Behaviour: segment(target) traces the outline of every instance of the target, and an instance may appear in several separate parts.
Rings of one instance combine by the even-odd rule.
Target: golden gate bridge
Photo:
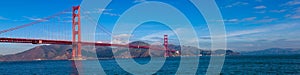
[[[72,9],[72,39],[71,41],[67,40],[57,40],[41,39],[23,38],[16,38],[0,37],[0,42],[5,43],[21,43],[40,44],[49,44],[68,45],[72,45],[72,58],[70,59],[82,59],[82,47],[83,43],[85,45],[106,46],[113,46],[117,47],[136,48],[149,49],[158,50],[165,50],[164,56],[166,57],[170,56],[170,52],[174,52],[177,50],[170,50],[168,47],[168,35],[164,35],[164,44],[163,42],[164,48],[150,48],[150,46],[144,46],[125,44],[117,44],[107,43],[89,42],[81,41],[81,25],[80,6],[74,6]],[[0,31],[0,34],[2,34],[10,32],[24,28],[35,25],[40,23],[45,22],[50,19],[54,18],[63,14],[68,10],[64,10],[63,12],[60,12],[50,16],[44,18],[33,22],[18,26],[3,30]],[[112,34],[111,33],[107,31],[106,32],[104,27],[101,27],[102,31],[103,29],[105,33],[110,34]],[[102,25],[97,25],[97,27],[100,26]]]

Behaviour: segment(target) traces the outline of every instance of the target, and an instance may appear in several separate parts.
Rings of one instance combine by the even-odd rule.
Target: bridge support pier
[[[170,53],[168,46],[168,35],[164,35],[164,44],[165,50],[164,57],[169,57],[169,51]]]
[[[81,48],[81,30],[80,15],[80,6],[74,6],[72,12],[72,43],[73,41],[72,50],[72,59],[78,60],[76,59],[82,59]]]

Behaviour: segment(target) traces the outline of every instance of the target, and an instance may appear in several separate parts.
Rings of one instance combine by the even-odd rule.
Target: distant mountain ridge
[[[25,60],[59,60],[66,59],[70,58],[70,53],[71,53],[69,49],[71,49],[71,46],[59,45],[44,45],[42,46],[38,46],[33,48],[20,53],[7,55],[1,56],[0,59],[2,61],[7,61],[5,60],[9,61],[20,60],[20,61]]]
[[[300,54],[300,49],[294,48],[270,48],[268,49],[261,50],[246,52],[241,52],[242,55],[291,55]]]
[[[67,60],[71,58],[72,46],[68,45],[41,45],[43,46],[38,46],[20,53],[13,54],[0,56],[0,61],[22,61],[41,60]],[[99,46],[95,46],[96,49],[90,49],[83,47],[82,50],[82,56],[83,54],[84,58],[91,59],[102,59],[121,58],[135,58],[146,57],[150,57],[150,55],[157,57],[163,57],[164,55],[164,50],[156,50],[150,51],[146,49],[130,49],[128,52],[127,48],[115,48]],[[169,47],[169,49],[174,50],[178,50],[178,51],[182,50],[186,51],[185,54],[188,55],[198,55],[200,54],[205,55],[209,55],[216,52],[202,50],[195,47],[190,46],[186,46],[174,45],[170,44]],[[136,42],[131,42],[130,45],[149,46],[150,44],[140,41],[134,41]],[[226,55],[237,55],[240,53],[234,52],[231,50],[226,50]],[[199,54],[192,52],[196,50],[196,51],[200,51],[202,53],[199,53]]]

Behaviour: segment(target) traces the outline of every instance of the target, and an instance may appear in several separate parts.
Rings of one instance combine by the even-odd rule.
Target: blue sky
[[[299,23],[300,17],[300,0],[216,0],[217,5],[218,5],[224,19],[215,21],[224,21],[226,29],[228,45],[228,49],[231,49],[239,51],[257,50],[269,48],[299,48],[300,37],[299,32],[300,27]],[[33,21],[40,20],[44,17],[46,17],[62,11],[66,9],[71,9],[71,7],[80,4],[80,0],[5,0],[0,3],[0,30],[2,30],[28,23]],[[71,40],[71,14],[67,11],[65,14],[42,23],[32,26],[3,34],[0,34],[0,37],[10,37],[48,39]],[[175,7],[185,14],[193,25],[201,42],[200,43],[200,47],[206,49],[210,47],[210,40],[207,26],[202,16],[192,4],[186,0],[154,0],[167,3]],[[160,23],[154,22],[148,22],[137,28],[133,34],[122,34],[113,37],[132,37],[133,40],[161,41],[161,37],[165,34],[173,35],[174,31],[186,32],[190,31],[183,28],[181,29],[171,30]],[[117,1],[113,1],[108,7],[95,10],[95,12],[102,11],[105,13],[99,18],[103,19],[100,22],[107,31],[111,31],[115,23],[120,16],[125,11],[132,6],[148,0],[119,0]],[[25,44],[14,44],[0,43],[0,54],[9,54],[23,51],[37,45]],[[99,29],[97,31],[97,41],[109,42],[111,36],[110,36]],[[170,36],[171,43],[177,44],[176,36]],[[130,22],[125,24],[131,24]]]

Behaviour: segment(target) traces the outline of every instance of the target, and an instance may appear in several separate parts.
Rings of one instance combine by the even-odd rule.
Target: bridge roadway
[[[24,43],[39,44],[51,44],[66,45],[71,45],[73,44],[72,41],[58,40],[50,40],[36,39],[32,39],[16,38],[0,38],[0,42],[7,43]],[[87,42],[81,42],[82,45],[88,45],[103,46],[107,46],[122,47],[135,48],[150,49],[150,47],[149,46],[145,46],[127,45],[117,44],[103,43]],[[165,48],[155,48],[151,47],[151,50],[165,50]],[[176,50],[167,50],[173,52]]]

